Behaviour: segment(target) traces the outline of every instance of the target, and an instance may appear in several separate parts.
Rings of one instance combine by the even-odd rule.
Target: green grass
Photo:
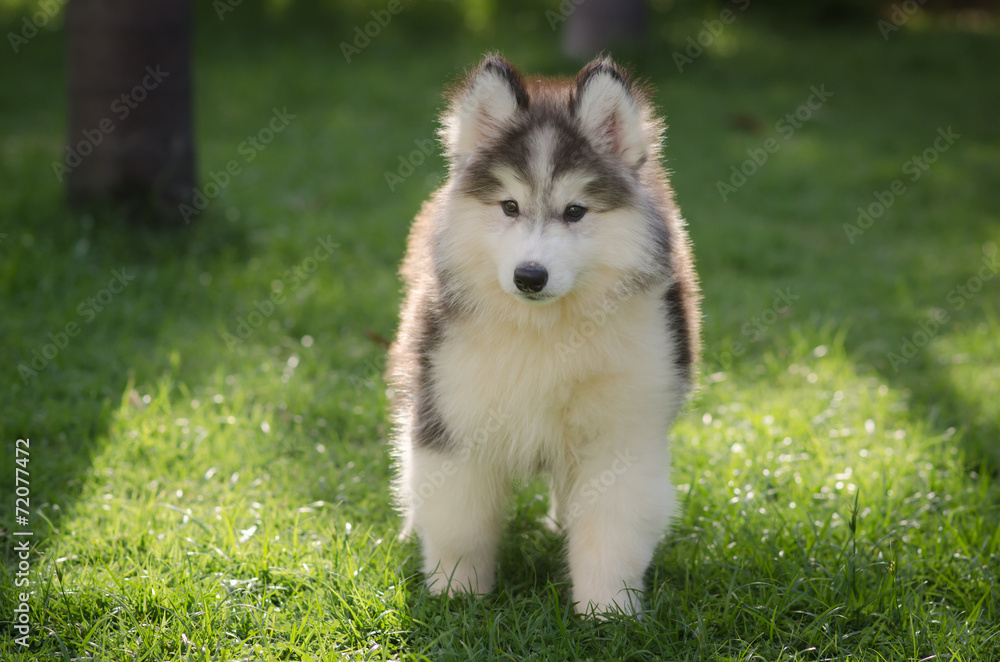
[[[995,83],[998,35],[904,30],[883,41],[874,25],[824,32],[770,25],[749,14],[727,28],[726,41],[679,73],[669,55],[699,29],[701,17],[657,19],[652,44],[629,55],[638,70],[655,84],[670,125],[666,154],[681,207],[690,224],[704,290],[705,348],[700,393],[674,429],[674,459],[685,513],[655,554],[645,617],[594,623],[571,615],[560,541],[537,522],[546,509],[540,484],[526,485],[512,504],[496,592],[482,599],[441,599],[422,589],[415,544],[395,542],[400,523],[391,508],[383,348],[372,338],[392,336],[399,299],[396,271],[410,220],[445,168],[433,155],[390,193],[384,175],[434,132],[442,86],[486,51],[497,47],[529,71],[572,73],[577,65],[559,57],[542,11],[523,11],[480,33],[446,23],[446,34],[427,38],[428,19],[403,14],[348,66],[337,45],[354,27],[345,21],[302,27],[240,24],[242,7],[220,24],[210,12],[200,16],[196,53],[198,147],[203,179],[239,155],[237,146],[282,106],[298,116],[212,203],[197,223],[174,232],[130,228],[112,214],[83,215],[67,212],[49,163],[62,155],[65,82],[60,34],[42,33],[5,67],[0,102],[5,131],[0,141],[1,467],[0,659],[53,660],[396,659],[513,660],[1000,660],[1000,277],[958,305],[951,291],[975,277],[981,257],[1000,243],[1000,89]],[[32,630],[28,650],[15,644],[14,439],[30,436]],[[904,164],[950,125],[961,137],[852,245],[842,226],[904,174]],[[715,183],[772,136],[782,148],[724,203]],[[835,95],[786,141],[774,124],[822,83]],[[81,329],[28,384],[17,369],[70,321]],[[285,298],[252,334],[233,349],[225,341],[280,280]],[[76,310],[123,268],[136,277],[89,323]],[[937,308],[950,318],[904,365],[889,359]],[[304,279],[293,274],[328,236],[339,248]],[[777,288],[800,298],[771,315]],[[734,114],[756,119],[757,133],[733,128]]]

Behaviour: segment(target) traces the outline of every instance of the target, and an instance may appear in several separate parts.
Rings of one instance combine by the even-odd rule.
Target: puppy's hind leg
[[[423,552],[423,567],[431,593],[447,592],[450,596],[460,591],[481,594],[490,591],[495,584],[496,568],[496,551],[501,530],[508,483],[495,472],[488,471],[474,460],[463,461],[451,453],[419,448],[412,450],[410,480],[413,522],[422,542]]]

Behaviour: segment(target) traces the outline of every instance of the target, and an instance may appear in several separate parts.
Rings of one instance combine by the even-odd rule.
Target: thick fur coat
[[[542,473],[550,476],[553,516],[566,535],[570,578],[577,611],[639,610],[644,571],[678,507],[670,478],[668,430],[690,392],[699,349],[698,292],[687,235],[660,160],[661,125],[645,92],[608,58],[593,61],[572,80],[526,79],[502,57],[488,56],[452,94],[443,121],[442,138],[450,164],[450,177],[425,205],[413,224],[402,272],[406,294],[398,335],[390,350],[389,380],[394,391],[395,446],[399,472],[395,490],[407,531],[415,531],[421,541],[427,582],[433,592],[487,592],[495,583],[496,551],[512,482]]]

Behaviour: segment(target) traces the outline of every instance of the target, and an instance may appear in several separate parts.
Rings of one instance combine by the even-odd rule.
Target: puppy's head
[[[453,94],[441,131],[451,167],[450,195],[444,226],[438,234],[438,262],[445,271],[477,286],[480,299],[492,290],[521,305],[546,305],[593,285],[608,286],[654,269],[664,226],[649,193],[643,174],[649,161],[657,159],[660,125],[651,112],[646,96],[612,60],[602,57],[585,66],[573,80],[527,79],[509,63],[496,55],[485,58]]]

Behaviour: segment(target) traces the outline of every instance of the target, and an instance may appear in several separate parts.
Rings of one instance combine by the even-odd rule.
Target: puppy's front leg
[[[491,590],[495,582],[496,550],[501,529],[507,488],[502,476],[474,459],[462,460],[460,455],[415,447],[412,451],[412,471],[408,473],[413,522],[422,542],[423,552],[423,569],[427,577],[427,584],[432,593],[447,592],[450,596],[458,592],[485,593]]]
[[[669,479],[669,457],[664,440],[649,444],[603,448],[586,459],[579,468],[565,512],[571,578],[573,586],[573,597],[578,613],[603,612],[620,609],[628,614],[640,611],[644,575],[659,540],[676,509],[674,491]]]

